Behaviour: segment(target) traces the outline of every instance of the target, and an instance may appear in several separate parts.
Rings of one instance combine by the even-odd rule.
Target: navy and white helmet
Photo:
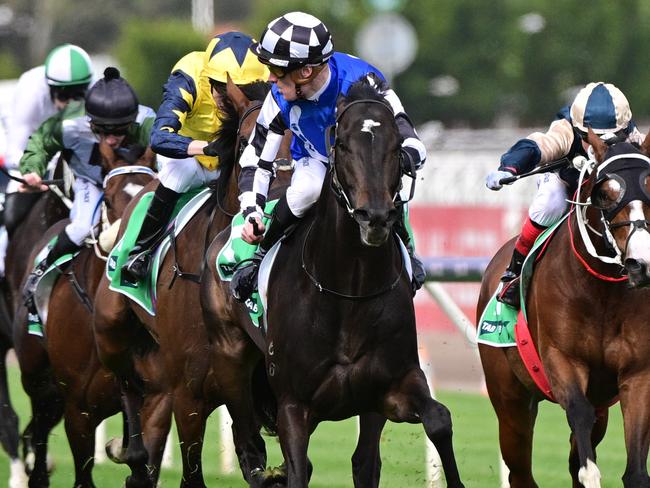
[[[316,66],[325,62],[333,55],[333,45],[330,33],[326,26],[317,18],[309,14],[301,12],[290,12],[270,22],[261,37],[260,41],[253,44],[250,48],[258,57],[262,63],[288,69],[293,69],[305,66]]]
[[[617,87],[612,84],[601,82],[590,83],[580,90],[571,106],[570,113],[573,125],[583,133],[587,133],[589,128],[598,135],[617,132],[628,129],[632,116],[631,110],[627,98]]]

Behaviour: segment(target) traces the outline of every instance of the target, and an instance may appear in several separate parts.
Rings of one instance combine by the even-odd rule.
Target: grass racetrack
[[[440,391],[437,397],[450,408],[453,416],[455,449],[461,475],[467,487],[499,487],[499,466],[496,419],[488,399],[483,396],[458,392]],[[395,424],[389,423],[384,431],[381,445],[383,464],[381,486],[387,488],[426,487],[425,448],[424,431],[420,425]],[[356,442],[356,420],[321,424],[312,437],[309,452],[314,468],[311,487],[318,488],[352,487],[350,459]],[[540,406],[534,448],[534,471],[539,487],[571,486],[567,468],[569,430],[562,409],[545,401]],[[603,488],[620,486],[626,458],[624,446],[620,409],[615,405],[610,411],[610,425],[606,436],[598,451],[598,464],[601,471]],[[209,424],[203,454],[205,480],[208,486],[225,488],[246,486],[237,467],[237,473],[226,475],[220,474],[218,452],[218,427],[214,413]],[[56,468],[51,478],[51,487],[72,487],[74,479],[73,464],[62,423],[50,435],[50,452],[56,463]],[[128,471],[126,467],[107,462],[94,468],[94,480],[98,488],[122,486]],[[20,385],[18,368],[10,365],[9,369],[13,404],[20,417],[21,429],[25,426],[30,414],[28,401]],[[167,488],[179,486],[180,476],[180,451],[176,445],[173,453],[174,467],[162,470],[161,486]],[[266,438],[270,464],[275,465],[281,463],[279,446],[275,438]],[[5,486],[8,478],[8,458],[3,452],[0,456],[0,486]],[[121,417],[113,417],[109,423],[108,436],[121,435]]]

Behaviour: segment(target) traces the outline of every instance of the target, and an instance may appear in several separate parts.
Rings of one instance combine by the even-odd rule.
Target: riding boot
[[[149,273],[151,252],[160,239],[164,234],[167,223],[181,194],[159,184],[154,194],[152,201],[144,219],[135,244],[129,253],[128,261],[122,266],[122,276],[128,281],[135,284],[144,279]]]
[[[405,217],[404,212],[400,212],[401,217],[394,224],[395,231],[404,244],[408,252],[410,260],[412,272],[412,289],[413,295],[421,288],[426,280],[426,271],[422,262],[415,253],[413,242],[405,224]]]
[[[259,267],[262,260],[268,251],[278,240],[284,236],[288,228],[293,224],[299,220],[290,210],[286,200],[286,196],[282,196],[274,208],[272,217],[263,239],[258,248],[251,259],[243,262],[243,266],[238,266],[232,278],[230,285],[232,295],[237,300],[243,303],[256,291]]]
[[[64,229],[59,235],[54,245],[45,258],[34,269],[27,278],[23,290],[23,299],[25,304],[28,308],[33,307],[30,311],[34,310],[33,295],[40,279],[48,268],[58,259],[64,255],[76,252],[81,247],[69,239]]]
[[[524,255],[516,249],[514,249],[510,263],[500,280],[503,284],[503,287],[501,291],[497,296],[497,300],[518,309],[520,305],[520,276],[523,264],[526,256]]]

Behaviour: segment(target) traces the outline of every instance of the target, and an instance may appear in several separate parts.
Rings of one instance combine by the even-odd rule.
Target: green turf
[[[439,392],[439,399],[451,409],[454,423],[455,447],[460,470],[467,487],[499,487],[499,473],[496,419],[488,400],[482,396],[451,392]],[[381,444],[383,464],[381,486],[386,488],[425,487],[425,442],[422,427],[402,424],[387,424]],[[310,456],[315,466],[311,486],[317,488],[352,487],[350,461],[354,447],[356,432],[356,421],[321,424],[311,439]],[[558,406],[545,402],[540,406],[534,451],[535,475],[540,487],[571,486],[567,468],[568,444],[568,429],[564,415]],[[616,407],[611,409],[609,431],[599,450],[599,465],[603,478],[602,488],[621,486],[620,478],[624,470],[625,458],[620,410]],[[209,424],[204,453],[204,472],[207,485],[225,488],[246,486],[238,472],[228,476],[220,474],[217,450],[218,432],[214,415]],[[63,428],[60,424],[50,436],[50,449],[57,466],[50,482],[53,487],[71,487],[73,482],[73,464]],[[128,468],[107,463],[95,467],[94,479],[98,488],[121,486]],[[21,426],[25,425],[29,415],[27,398],[20,389],[17,368],[10,367],[11,383],[14,405],[20,416]],[[174,468],[164,470],[161,479],[163,487],[177,487],[180,479],[180,450],[174,449]],[[279,447],[276,440],[267,438],[270,463],[280,463]],[[8,475],[7,457],[0,455],[0,485],[4,485]],[[120,431],[120,418],[113,417],[109,425],[109,435],[118,435]]]

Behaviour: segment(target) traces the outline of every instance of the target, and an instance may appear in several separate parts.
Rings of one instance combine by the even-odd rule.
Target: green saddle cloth
[[[476,341],[480,343],[496,347],[505,347],[516,346],[515,329],[519,310],[509,305],[499,302],[496,298],[504,285],[500,283],[484,310],[478,322]],[[526,317],[525,298],[532,275],[537,257],[544,245],[569,214],[567,213],[560,221],[546,230],[537,238],[522,267],[520,282],[520,302],[524,317]]]
[[[259,246],[246,243],[241,237],[242,229],[245,223],[245,219],[240,212],[233,219],[229,238],[227,242],[220,251],[216,259],[216,268],[222,281],[231,281],[237,264],[252,257]],[[249,313],[251,320],[256,327],[260,326],[264,312],[264,308],[258,291],[255,291],[252,295],[245,303]],[[265,226],[268,226],[269,218],[278,200],[274,200],[266,203],[262,220]]]
[[[170,245],[170,237],[165,238],[153,253],[150,273],[147,278],[136,284],[132,284],[123,278],[121,268],[127,262],[129,253],[135,244],[143,221],[155,192],[148,192],[142,196],[130,216],[127,227],[122,237],[109,254],[106,267],[106,274],[110,282],[109,288],[126,296],[138,304],[152,316],[156,315],[156,286],[161,264]],[[180,197],[173,211],[168,228],[173,227],[175,237],[179,234],[183,228],[210,197],[213,192],[208,188],[199,188],[185,193]]]

